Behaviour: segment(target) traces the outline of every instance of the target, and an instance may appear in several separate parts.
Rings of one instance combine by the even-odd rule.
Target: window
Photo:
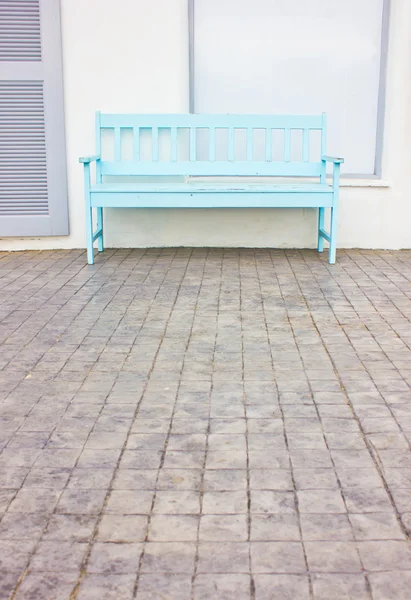
[[[382,42],[387,29],[388,2],[382,0],[228,0],[191,0],[191,75],[192,108],[195,112],[307,114],[328,113],[328,152],[345,156],[344,172],[350,174],[371,175],[378,171],[378,139],[381,133],[383,109],[383,69]]]

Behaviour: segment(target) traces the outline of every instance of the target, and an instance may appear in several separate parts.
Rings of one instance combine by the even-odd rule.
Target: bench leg
[[[93,226],[92,211],[90,193],[90,167],[89,163],[84,163],[84,175],[85,197],[85,218],[86,236],[86,240],[87,256],[88,264],[94,264],[93,234]]]
[[[322,207],[319,208],[318,219],[318,252],[323,252],[324,246],[324,239],[320,234],[320,230],[324,230],[324,215],[325,209]]]
[[[335,264],[336,260],[336,254],[337,232],[337,222],[338,210],[335,206],[331,210],[331,217],[330,236],[329,259],[329,264]]]
[[[92,209],[90,206],[86,206],[86,238],[87,256],[88,264],[94,264],[94,258],[93,237],[93,232],[92,213]]]
[[[97,230],[101,230],[101,234],[98,238],[98,251],[100,252],[104,251],[103,232],[103,208],[99,207],[98,209],[97,207]]]

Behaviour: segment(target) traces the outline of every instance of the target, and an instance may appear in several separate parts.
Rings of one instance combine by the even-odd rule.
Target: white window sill
[[[340,177],[340,187],[369,187],[388,188],[392,186],[387,180],[378,178],[356,177]],[[332,182],[332,178],[327,178],[327,182]]]

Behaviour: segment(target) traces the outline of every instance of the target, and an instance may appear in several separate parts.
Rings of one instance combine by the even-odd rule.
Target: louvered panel
[[[6,61],[10,62],[15,61],[41,61],[41,55],[40,12],[40,0],[0,0],[0,61]]]
[[[48,196],[45,131],[43,91],[43,85],[41,81],[1,81],[0,86],[0,215],[48,215]]]

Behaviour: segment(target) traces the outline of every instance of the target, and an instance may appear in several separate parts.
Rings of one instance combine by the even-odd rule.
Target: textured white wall
[[[77,160],[80,155],[94,152],[94,114],[97,109],[108,112],[185,112],[188,108],[188,51],[187,0],[62,0],[62,18],[70,225],[71,235],[64,237],[30,238],[4,238],[0,240],[0,250],[14,249],[78,248],[85,246],[82,169]],[[387,104],[383,159],[383,178],[389,183],[389,187],[364,186],[344,187],[341,191],[339,247],[392,248],[411,248],[411,238],[411,4],[410,0],[397,0],[392,3],[388,63]],[[121,247],[190,245],[205,246],[316,247],[316,218],[314,210],[137,210],[119,209],[106,211],[106,246]]]

